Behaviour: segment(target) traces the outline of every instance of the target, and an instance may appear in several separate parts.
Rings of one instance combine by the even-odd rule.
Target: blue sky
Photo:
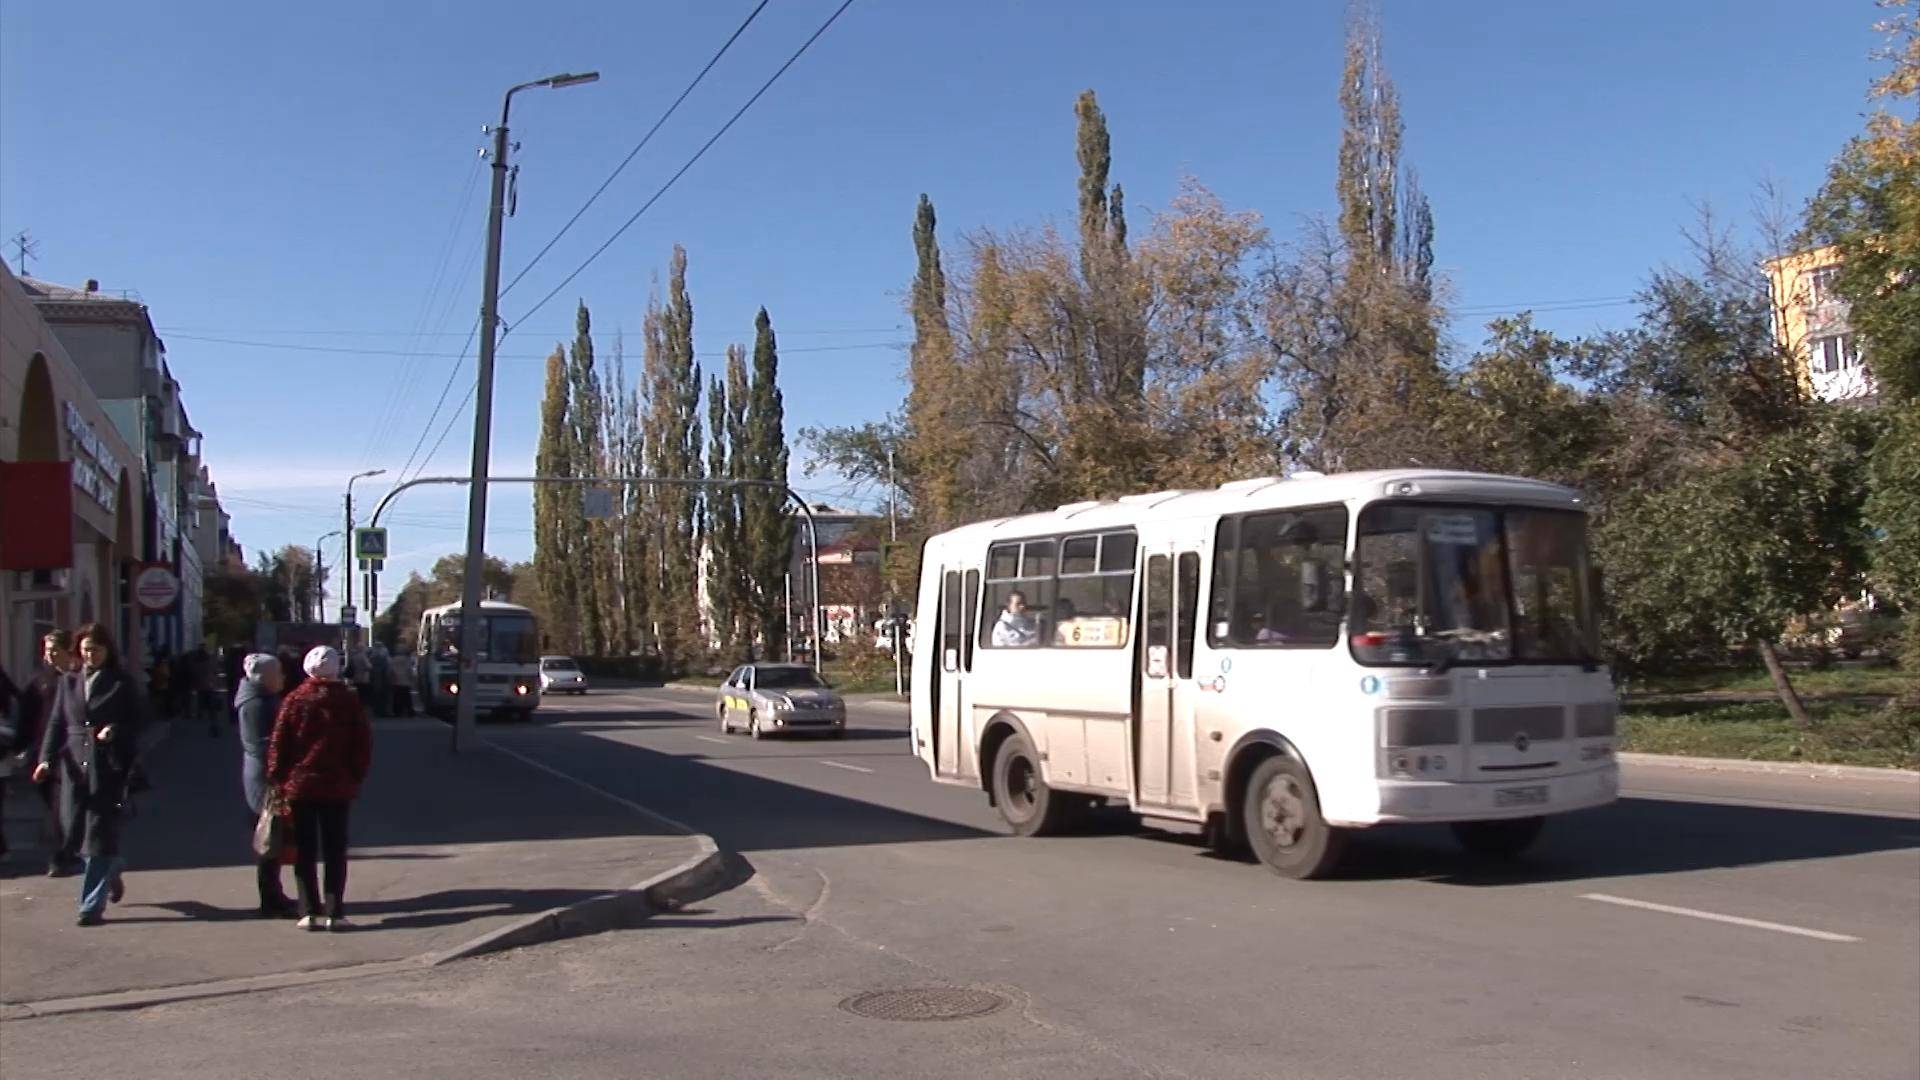
[[[518,213],[507,224],[504,265],[511,278],[608,174],[750,8],[750,0],[605,5],[570,2],[281,5],[15,2],[0,9],[0,235],[28,229],[41,245],[34,276],[136,291],[149,304],[242,542],[251,551],[312,540],[336,524],[346,475],[408,460],[477,312],[486,179],[476,156],[506,86],[559,71],[599,69],[599,84],[516,98]],[[1074,202],[1073,97],[1086,86],[1099,91],[1136,229],[1192,174],[1234,207],[1259,210],[1280,238],[1331,206],[1344,4],[1334,2],[860,1],[664,199],[545,309],[521,318],[668,177],[837,5],[838,0],[775,0],[678,115],[501,307],[510,325],[496,387],[495,472],[531,471],[544,353],[570,336],[575,299],[592,307],[603,360],[624,327],[636,369],[641,311],[674,242],[688,247],[698,349],[715,365],[726,343],[750,340],[754,309],[766,305],[780,334],[789,428],[877,419],[904,393],[901,293],[912,272],[911,214],[919,192],[933,195],[950,248],[963,230],[1069,219]],[[1700,199],[1743,219],[1757,183],[1770,179],[1798,205],[1860,122],[1876,11],[1870,0],[1624,0],[1611,4],[1385,0],[1385,58],[1402,96],[1407,153],[1435,207],[1438,255],[1468,340],[1482,314],[1573,301],[1538,321],[1569,334],[1626,321],[1625,298],[1661,263],[1685,257],[1680,231]],[[424,490],[396,505],[393,569],[421,567],[461,546],[464,499],[455,489]],[[490,550],[513,560],[531,553],[530,500],[524,489],[498,489],[491,502]],[[428,472],[464,472],[472,424],[463,414]],[[818,496],[844,502],[833,478],[795,479]],[[468,360],[447,408],[471,382]]]

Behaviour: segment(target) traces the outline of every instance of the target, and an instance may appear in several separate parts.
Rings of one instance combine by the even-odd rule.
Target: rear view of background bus
[[[488,600],[481,605],[483,624],[475,671],[476,715],[528,719],[541,702],[539,633],[532,612],[523,606]],[[455,603],[423,611],[416,641],[416,691],[426,710],[435,716],[452,717],[457,706],[461,604]]]
[[[1544,482],[1480,474],[1396,471],[1235,481],[1214,490],[1159,492],[967,526],[929,539],[923,558],[914,646],[913,747],[939,782],[980,786],[1017,834],[1057,832],[1089,801],[1122,800],[1145,817],[1200,824],[1219,848],[1248,848],[1279,874],[1308,879],[1333,868],[1352,830],[1404,822],[1449,822],[1464,845],[1481,854],[1514,856],[1535,840],[1545,816],[1605,804],[1617,796],[1616,697],[1597,655],[1595,586],[1586,551],[1586,513],[1577,492]]]

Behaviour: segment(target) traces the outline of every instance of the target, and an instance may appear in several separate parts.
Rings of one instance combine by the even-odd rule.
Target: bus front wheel
[[[1346,831],[1328,825],[1321,815],[1314,786],[1305,766],[1290,756],[1276,755],[1258,763],[1248,781],[1243,806],[1244,830],[1249,843],[1259,860],[1280,876],[1304,880],[1323,877],[1337,864],[1345,847]]]
[[[1038,756],[1029,738],[1023,734],[1013,734],[1002,743],[995,757],[992,775],[995,803],[1002,817],[1017,835],[1030,836],[1048,835],[1059,831],[1068,810],[1066,799],[1051,790],[1042,777]]]

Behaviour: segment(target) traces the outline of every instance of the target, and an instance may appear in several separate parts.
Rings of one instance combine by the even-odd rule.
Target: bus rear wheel
[[[1016,835],[1041,836],[1059,832],[1069,809],[1065,798],[1051,790],[1042,777],[1038,756],[1029,738],[1023,734],[1013,734],[1002,743],[994,760],[992,775],[994,800],[998,811]]]
[[[1517,819],[1453,823],[1451,827],[1457,841],[1471,854],[1490,859],[1509,860],[1518,858],[1538,839],[1546,819],[1537,816]]]
[[[1245,835],[1255,855],[1272,871],[1286,878],[1308,880],[1325,876],[1338,862],[1344,850],[1347,832],[1327,824],[1321,815],[1314,786],[1305,766],[1290,756],[1276,755],[1258,763],[1248,781],[1242,809]]]

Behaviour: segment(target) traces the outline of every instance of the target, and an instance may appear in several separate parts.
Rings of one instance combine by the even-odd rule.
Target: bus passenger
[[[1020,590],[1009,593],[1005,609],[996,621],[991,638],[993,646],[1019,648],[1039,646],[1039,628],[1037,620],[1027,608],[1025,595]]]

